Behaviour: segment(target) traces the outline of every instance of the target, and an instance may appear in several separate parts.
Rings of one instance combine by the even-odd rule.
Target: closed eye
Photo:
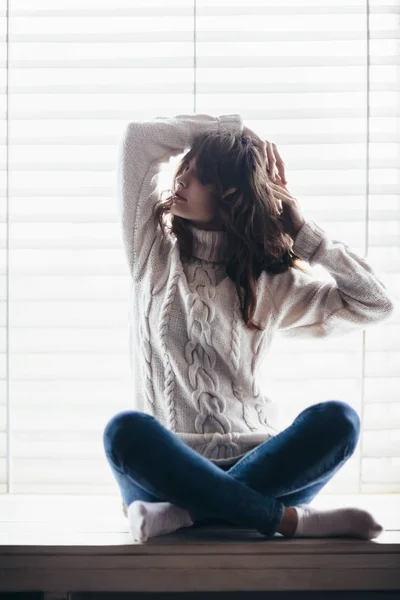
[[[193,173],[193,177],[197,179],[198,179],[196,167],[192,169]],[[185,163],[183,167],[182,173],[183,172],[185,172],[188,167],[189,169],[189,163]]]

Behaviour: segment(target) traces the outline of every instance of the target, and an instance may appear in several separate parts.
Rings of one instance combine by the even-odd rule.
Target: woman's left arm
[[[287,272],[274,276],[271,282],[271,295],[276,307],[279,324],[278,329],[287,337],[324,337],[352,331],[387,319],[394,312],[395,304],[385,285],[377,275],[367,260],[358,255],[342,242],[330,239],[324,230],[313,221],[305,218],[299,203],[290,193],[285,186],[269,183],[274,195],[282,207],[281,217],[284,229],[294,240],[292,251],[301,259],[313,264],[320,264],[327,270],[335,281],[334,283],[321,281],[294,268],[290,268]]]

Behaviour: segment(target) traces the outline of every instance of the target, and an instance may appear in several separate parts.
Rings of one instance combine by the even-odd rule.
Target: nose
[[[186,185],[185,180],[186,182],[186,177],[187,173],[189,170],[188,165],[184,166],[183,170],[180,174],[177,179],[177,185],[183,187],[187,186]]]

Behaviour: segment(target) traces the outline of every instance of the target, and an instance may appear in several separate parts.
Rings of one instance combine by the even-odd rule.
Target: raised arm
[[[203,114],[191,114],[172,117],[157,117],[151,120],[130,122],[125,129],[121,138],[118,151],[117,189],[124,244],[131,274],[136,280],[146,265],[157,231],[152,214],[153,205],[157,200],[157,177],[162,163],[168,162],[171,157],[178,155],[191,147],[195,136],[201,133],[218,131],[222,128],[240,132],[243,127],[242,117],[238,114],[215,117]]]

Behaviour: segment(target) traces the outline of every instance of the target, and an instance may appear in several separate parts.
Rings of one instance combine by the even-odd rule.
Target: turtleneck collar
[[[228,245],[228,237],[226,232],[222,231],[214,231],[201,229],[189,222],[188,226],[193,236],[193,255],[197,258],[213,262],[222,262],[226,260]]]

